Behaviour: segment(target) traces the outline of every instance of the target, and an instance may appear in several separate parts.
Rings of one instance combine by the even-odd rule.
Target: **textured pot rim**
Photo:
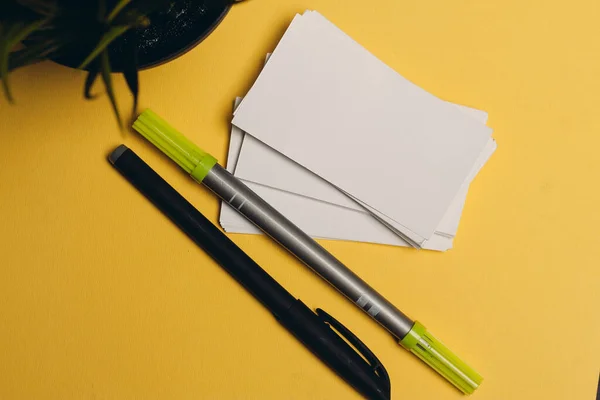
[[[178,49],[162,58],[151,63],[140,65],[138,69],[141,70],[145,70],[160,66],[180,57],[184,55],[200,44],[202,42],[220,25],[226,16],[229,12],[232,6],[228,5],[202,35],[199,35],[197,39],[191,42],[186,46]]]
[[[160,66],[176,59],[184,55],[193,49],[206,39],[222,22],[231,9],[232,5],[228,5],[223,10],[207,29],[202,34],[197,36],[198,37],[185,46],[176,49],[163,57],[152,62],[138,65],[138,70],[141,71],[146,70]],[[77,69],[75,66],[60,62],[60,60],[52,59],[52,61],[62,66],[70,68]],[[111,72],[118,73],[122,72],[121,69],[115,69]]]

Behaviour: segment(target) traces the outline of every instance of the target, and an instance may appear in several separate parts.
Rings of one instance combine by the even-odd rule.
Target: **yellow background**
[[[271,51],[294,14],[308,8],[316,9],[404,76],[444,99],[487,110],[500,148],[472,185],[454,250],[444,254],[349,242],[322,243],[402,310],[421,321],[486,378],[475,399],[593,399],[598,378],[600,354],[599,288],[600,232],[600,3],[596,0],[553,1],[531,0],[385,0],[374,2],[352,0],[252,0],[235,8],[204,43],[176,61],[141,74],[141,107],[152,107],[215,156],[225,161],[232,99],[246,92],[257,75],[266,52]],[[0,101],[0,399],[355,399],[359,396],[310,355],[260,305],[140,195],[105,161],[108,152],[125,142],[216,223],[219,203],[133,133],[119,133],[105,95],[93,102],[82,101],[83,74],[48,62],[17,72],[11,79],[18,104],[12,107]],[[390,336],[308,270],[264,237],[237,235],[231,237],[293,293],[312,307],[323,307],[354,330],[382,360],[391,375],[394,399],[461,399],[461,395],[394,342]],[[124,114],[131,103],[122,81],[117,82]]]

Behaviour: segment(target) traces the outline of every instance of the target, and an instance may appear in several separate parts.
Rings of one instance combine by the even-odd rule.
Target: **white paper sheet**
[[[247,179],[236,171],[236,176],[246,181],[260,184],[351,209],[365,213],[369,212],[365,208],[320,177],[249,135],[243,141],[241,153],[247,152],[247,158],[255,161],[254,171],[256,175],[251,179]],[[480,166],[485,163],[490,154],[490,149],[494,143],[491,138],[489,141],[469,176],[436,229],[435,233],[451,237],[455,236],[461,211],[456,212],[464,202],[470,181],[475,177]],[[487,120],[487,112],[456,105],[464,112],[484,124]],[[386,222],[394,226],[394,221],[388,219]],[[273,169],[278,174],[272,174]],[[385,219],[380,213],[378,216]],[[396,229],[400,228],[395,224]]]
[[[303,22],[301,17],[296,18],[284,36],[263,72],[235,114],[235,124],[400,224],[403,230],[423,238],[431,237],[487,143],[491,130],[404,79],[318,15]],[[262,175],[253,173],[258,160],[249,158],[242,151],[236,171],[238,176],[249,180]],[[272,176],[279,172],[271,169]]]
[[[338,206],[262,185],[245,181],[248,186],[312,237],[319,238],[356,241],[401,246],[409,245],[367,213]],[[236,211],[227,204],[223,202],[221,211],[220,224],[227,232],[238,233],[260,234],[261,232]],[[231,173],[235,171],[242,144],[251,137],[235,127],[232,127],[231,137],[227,162],[227,168]],[[423,244],[424,249],[444,251],[452,247],[452,238],[437,234]],[[462,200],[450,212],[459,213],[454,219],[458,222],[468,187],[468,185],[461,196]],[[472,115],[484,122],[487,116],[484,112],[475,110]],[[483,163],[487,160],[496,147],[494,142],[492,147]],[[465,108],[466,113],[473,109]],[[271,166],[278,169],[280,166]]]
[[[270,169],[274,168],[281,172],[277,176],[281,185],[273,186],[272,182],[259,180],[253,182],[283,190],[349,208],[354,210],[373,214],[382,219],[385,224],[398,234],[397,230],[402,228],[392,220],[374,210],[368,210],[339,190],[316,175],[249,135],[244,139],[241,151],[250,151],[253,159],[261,160],[258,166]],[[491,153],[490,149],[494,144],[491,138],[479,159],[476,167],[472,170],[467,182],[464,183],[449,209],[436,229],[436,234],[451,238],[455,236],[470,182],[478,172],[478,168],[484,164]],[[487,123],[487,112],[455,104],[449,102],[460,110],[483,124]],[[236,164],[239,156],[239,150],[234,160]],[[270,59],[271,54],[267,54],[266,63]],[[300,192],[297,188],[305,188],[305,192]],[[270,176],[270,173],[264,173],[265,176]],[[236,108],[239,102],[238,98]]]

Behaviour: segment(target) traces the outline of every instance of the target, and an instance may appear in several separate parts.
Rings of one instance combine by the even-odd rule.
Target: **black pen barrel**
[[[295,305],[289,310],[283,318],[279,318],[280,323],[285,327],[314,354],[318,357],[356,390],[368,399],[377,400],[390,400],[389,382],[385,379],[376,375],[373,370],[360,355],[351,349],[349,345],[301,301],[297,300]]]
[[[317,315],[299,300],[295,298],[185,199],[140,158],[135,153],[124,146],[120,146],[108,157],[115,168],[160,210],[267,308],[272,312],[280,323],[322,361],[359,392],[369,399],[389,400],[389,381],[376,374],[373,366],[368,363]]]
[[[296,299],[234,243],[226,236],[131,150],[125,148],[118,158],[113,157],[111,161],[117,170],[123,175],[145,196],[234,278],[271,311],[277,316],[282,315],[293,305]]]

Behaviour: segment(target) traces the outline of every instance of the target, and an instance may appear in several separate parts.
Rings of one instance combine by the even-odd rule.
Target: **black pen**
[[[274,314],[277,320],[315,355],[367,399],[390,400],[390,384],[388,375],[384,367],[370,350],[354,335],[330,315],[319,309],[316,314],[299,300],[295,298],[166,182],[150,167],[132,151],[122,144],[110,154],[109,159],[116,169],[160,210],[268,309]],[[361,353],[359,354],[331,328],[336,330]]]

